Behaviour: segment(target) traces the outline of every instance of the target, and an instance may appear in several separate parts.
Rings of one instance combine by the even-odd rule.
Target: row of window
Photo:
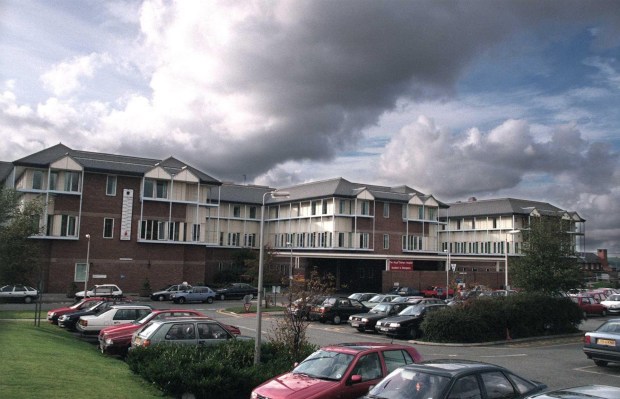
[[[49,190],[54,191],[79,192],[80,184],[80,173],[72,171],[51,171],[49,175]],[[43,190],[45,186],[44,181],[45,175],[44,171],[34,169],[32,179],[32,189],[37,190]],[[59,181],[62,181],[62,185],[59,185]]]

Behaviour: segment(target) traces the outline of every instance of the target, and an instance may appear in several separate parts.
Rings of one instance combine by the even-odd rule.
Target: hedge
[[[497,341],[501,340],[532,337],[554,334],[572,333],[578,331],[577,327],[583,319],[583,313],[578,306],[567,297],[551,297],[538,294],[523,293],[506,297],[481,297],[450,307],[445,310],[429,314],[421,324],[424,340],[433,342],[470,343]]]

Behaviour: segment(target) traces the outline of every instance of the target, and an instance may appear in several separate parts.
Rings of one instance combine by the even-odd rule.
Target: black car
[[[319,321],[322,323],[329,321],[336,325],[340,324],[344,320],[348,320],[349,316],[359,313],[367,313],[370,309],[357,300],[353,300],[346,297],[329,296],[320,304],[312,307],[310,314],[310,319]]]
[[[252,295],[253,298],[258,295],[258,289],[246,283],[233,283],[228,286],[221,288],[215,290],[216,296],[219,300],[230,299],[241,299],[248,295]]]
[[[81,316],[94,315],[100,314],[107,310],[113,305],[124,303],[128,301],[111,301],[104,300],[102,301],[98,301],[88,308],[73,312],[64,314],[58,318],[58,326],[73,331],[77,331],[76,325],[79,320]]]
[[[395,293],[401,296],[422,296],[422,295],[421,291],[415,288],[411,287],[400,287]]]
[[[365,313],[355,314],[349,317],[349,322],[351,327],[355,328],[360,332],[364,332],[369,330],[375,332],[375,324],[381,319],[398,314],[402,310],[411,305],[406,303],[395,303],[391,302],[389,303],[381,303],[372,308],[369,312]]]
[[[407,307],[397,315],[385,318],[378,321],[375,327],[376,332],[392,336],[415,339],[421,335],[420,326],[424,318],[428,313],[446,308],[446,304],[418,304]]]
[[[529,395],[541,392],[548,387],[545,384],[519,376],[503,367],[487,363],[452,360],[435,360],[400,367],[379,382],[363,398],[371,398],[394,399],[398,398],[425,399],[429,398],[438,399],[485,398],[500,398],[523,399]]]

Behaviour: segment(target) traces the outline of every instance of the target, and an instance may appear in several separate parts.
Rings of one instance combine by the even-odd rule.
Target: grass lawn
[[[0,364],[0,397],[5,398],[86,398],[90,399],[101,398],[159,398],[164,397],[161,392],[147,384],[139,377],[131,372],[122,360],[100,354],[96,346],[91,343],[82,341],[71,333],[47,322],[44,315],[40,327],[35,327],[32,320],[0,320],[0,348],[2,348],[2,360]],[[22,312],[2,311],[0,315],[0,319],[19,318]],[[27,312],[29,319],[33,318],[33,312]]]

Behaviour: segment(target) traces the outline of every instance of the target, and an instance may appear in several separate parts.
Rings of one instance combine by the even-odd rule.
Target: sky
[[[165,159],[171,155],[223,181],[279,187],[340,177],[354,182],[392,186],[407,185],[445,202],[508,197],[548,202],[586,218],[586,250],[607,249],[611,257],[620,254],[620,1],[610,0],[503,0],[400,0],[169,1],[71,0],[51,1],[1,0],[0,5],[0,160],[12,161],[62,142],[73,149]]]

